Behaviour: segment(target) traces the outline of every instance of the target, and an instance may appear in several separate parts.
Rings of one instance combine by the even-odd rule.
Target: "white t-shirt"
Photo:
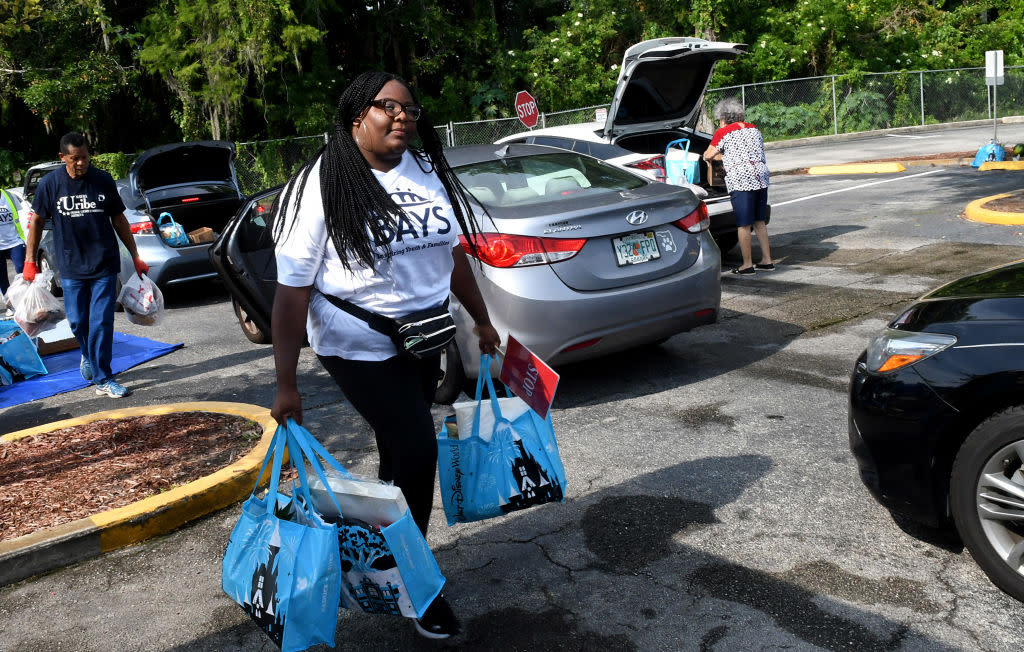
[[[7,250],[24,243],[19,236],[15,223],[14,211],[15,207],[10,206],[12,202],[17,202],[18,200],[12,196],[10,202],[6,201],[5,193],[0,193],[0,250]]]
[[[379,182],[405,213],[391,239],[392,256],[386,259],[384,247],[379,247],[375,270],[362,267],[354,256],[349,256],[351,271],[345,269],[327,232],[319,180],[320,161],[315,163],[301,192],[302,200],[295,224],[285,223],[281,241],[275,247],[279,284],[294,287],[314,286],[307,318],[307,336],[316,354],[355,360],[379,361],[395,356],[398,352],[388,337],[371,329],[366,322],[335,307],[321,293],[329,293],[372,312],[392,318],[439,305],[448,297],[453,267],[452,248],[458,245],[459,228],[446,192],[436,174],[423,172],[419,166],[430,168],[422,159],[418,163],[408,150],[397,167],[387,172],[373,171]],[[292,211],[290,205],[284,214],[290,218]],[[292,205],[300,193],[292,195]]]

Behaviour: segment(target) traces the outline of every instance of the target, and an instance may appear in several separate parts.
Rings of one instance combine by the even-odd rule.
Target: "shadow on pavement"
[[[882,587],[865,594],[878,603],[897,605],[911,602],[927,611],[939,610],[918,584],[906,581],[885,589],[886,583],[854,576],[828,562],[814,562],[781,572],[760,571],[757,559],[746,565],[709,552],[718,542],[708,531],[721,521],[718,513],[771,472],[772,462],[759,454],[699,459],[677,464],[560,504],[531,509],[503,519],[460,527],[457,540],[435,551],[448,580],[447,594],[465,624],[465,634],[451,642],[460,649],[484,650],[702,649],[725,638],[732,647],[811,645],[829,650],[896,649],[910,633],[907,627],[852,604],[844,586],[875,583]],[[410,623],[387,617],[342,611],[337,632],[339,650],[452,649],[419,639]],[[256,649],[263,643],[254,624],[232,624],[176,651]],[[928,641],[915,640],[925,647],[938,648]],[[713,485],[707,478],[729,478]]]

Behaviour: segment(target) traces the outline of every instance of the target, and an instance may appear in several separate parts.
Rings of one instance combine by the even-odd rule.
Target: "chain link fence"
[[[747,119],[759,126],[767,141],[992,118],[993,100],[991,89],[986,83],[984,67],[930,71],[905,71],[890,73],[869,73],[807,78],[710,89],[705,92],[702,114],[697,118],[697,129],[709,133],[715,129],[710,113],[715,103],[728,96],[736,96],[745,107]],[[248,195],[284,182],[326,142],[326,133],[314,136],[238,143],[236,170],[241,188]],[[435,126],[439,138],[449,146],[492,143],[501,138],[523,132],[525,128],[517,118],[456,122]],[[996,89],[995,107],[998,115],[1024,115],[1024,66],[1005,67],[1005,83]],[[539,115],[538,127],[551,127],[602,121],[610,105],[597,105]]]
[[[321,134],[314,136],[237,143],[236,174],[242,191],[247,196],[285,182],[311,157],[325,144],[327,135]]]
[[[867,73],[797,79],[710,89],[705,93],[703,114],[698,116],[697,129],[710,133],[714,128],[710,112],[716,102],[727,96],[736,96],[743,103],[749,120],[758,125],[767,140],[774,141],[803,137],[850,133],[880,129],[993,118],[992,90],[986,84],[984,67],[928,71],[905,71],[890,73]],[[506,119],[452,123],[437,130],[448,146],[488,143],[526,130],[516,117]],[[997,88],[996,111],[1000,116],[1024,114],[1024,66],[1005,67],[1005,83]],[[558,112],[541,113],[538,128],[599,121],[596,112],[608,104]]]

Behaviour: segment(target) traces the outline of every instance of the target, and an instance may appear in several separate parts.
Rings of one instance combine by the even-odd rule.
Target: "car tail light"
[[[589,347],[597,344],[602,338],[593,338],[595,339],[586,340],[567,347],[561,350],[562,353]]]
[[[143,214],[139,214],[141,215],[129,217],[129,223],[130,229],[133,234],[150,234],[154,232],[154,226],[151,218]]]
[[[544,238],[488,232],[475,234],[474,242],[476,246],[475,257],[493,267],[504,268],[551,264],[569,259],[576,255],[586,243],[586,239],[574,239]],[[466,236],[460,235],[460,242],[467,253],[473,255]]]
[[[710,220],[706,204],[701,200],[697,207],[689,214],[680,220],[676,220],[673,224],[690,233],[698,233],[709,228],[710,224]]]
[[[183,199],[182,198],[181,203],[190,203],[194,202],[199,201],[199,197],[188,197]]]
[[[663,155],[658,155],[645,160],[640,161],[627,164],[627,167],[645,171],[654,171],[656,180],[663,183],[666,181],[665,160]]]
[[[873,372],[884,372],[896,370],[936,354],[955,344],[957,340],[954,336],[945,334],[902,331],[887,328],[884,333],[873,341],[867,350],[867,369]]]

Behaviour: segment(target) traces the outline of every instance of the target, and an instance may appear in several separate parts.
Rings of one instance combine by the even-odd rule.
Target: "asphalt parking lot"
[[[1024,257],[1024,228],[967,222],[958,215],[970,200],[1021,186],[1019,173],[979,173],[970,169],[936,168],[874,178],[779,175],[772,181],[772,245],[780,270],[745,279],[724,275],[721,322],[649,347],[565,368],[552,415],[569,479],[566,502],[472,525],[446,528],[438,499],[429,539],[449,580],[449,596],[468,632],[451,645],[468,649],[795,649],[1005,650],[1024,644],[1024,606],[997,591],[955,542],[889,516],[862,488],[846,444],[846,388],[853,361],[874,334],[911,298],[962,274]],[[236,506],[160,538],[0,589],[0,650],[239,650],[274,649],[219,589],[219,558],[238,513]],[[270,350],[244,340],[223,290],[217,285],[167,292],[169,314],[159,330],[132,326],[119,314],[118,330],[185,345],[184,349],[126,372],[120,379],[136,392],[124,403],[139,405],[185,400],[227,400],[269,405],[274,377]],[[372,436],[306,350],[300,365],[307,426],[347,465],[372,474]],[[354,650],[428,647],[405,622],[345,613],[339,621],[338,647]],[[84,390],[0,412],[4,432],[111,407],[110,402]]]

